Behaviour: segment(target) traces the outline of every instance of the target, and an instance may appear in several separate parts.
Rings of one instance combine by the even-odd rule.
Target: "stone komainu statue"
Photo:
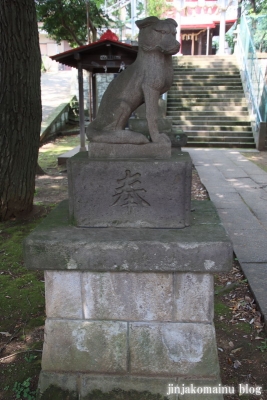
[[[156,17],[149,17],[135,22],[140,30],[138,42],[139,42],[138,54],[135,62],[120,74],[111,82],[103,96],[96,119],[87,127],[87,137],[91,142],[141,144],[148,143],[148,139],[142,134],[124,129],[133,111],[138,107],[145,102],[146,106],[146,116],[150,135],[152,142],[169,142],[169,138],[164,134],[160,134],[157,125],[158,102],[160,95],[169,90],[172,84],[173,78],[172,56],[179,51],[180,45],[176,39],[176,29],[177,25],[176,21],[172,19],[160,20]]]

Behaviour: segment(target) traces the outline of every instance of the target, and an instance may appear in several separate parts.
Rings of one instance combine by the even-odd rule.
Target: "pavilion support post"
[[[199,36],[198,43],[198,55],[201,55],[202,53],[202,32]]]
[[[80,151],[87,151],[87,149],[85,143],[85,132],[84,113],[84,100],[83,81],[83,71],[81,62],[79,62],[78,65],[78,75],[79,95],[79,111],[80,131]]]
[[[194,55],[194,51],[195,47],[194,48],[195,44],[195,41],[194,43],[195,38],[194,33],[192,33],[192,37],[191,52],[192,57]]]
[[[206,51],[206,55],[209,55],[209,51],[210,37],[210,29],[208,26],[207,31],[207,40]]]
[[[219,41],[219,46],[218,55],[224,55],[225,53],[225,33],[226,15],[226,9],[225,11],[226,5],[226,1],[224,0],[221,1],[222,6],[220,16],[220,22]]]
[[[93,108],[93,119],[97,118],[96,117],[97,111],[97,99],[96,82],[96,74],[92,73],[92,92]]]

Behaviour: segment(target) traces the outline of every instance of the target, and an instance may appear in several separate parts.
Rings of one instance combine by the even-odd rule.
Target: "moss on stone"
[[[72,392],[68,390],[64,390],[56,386],[51,385],[46,389],[44,393],[40,394],[40,392],[37,393],[36,399],[39,400],[77,400],[80,398],[79,397],[78,393]]]
[[[106,394],[100,390],[94,390],[84,397],[81,398],[84,400],[168,400],[167,396],[163,396],[160,394],[154,394],[150,392],[146,391],[141,392],[134,390],[125,391],[120,389],[114,389]],[[37,400],[77,400],[79,397],[78,393],[72,392],[68,390],[64,390],[58,387],[52,385],[41,394],[39,392],[37,395]]]
[[[160,395],[162,394],[154,394],[150,392],[146,391],[141,392],[134,390],[126,391],[119,389],[113,389],[113,390],[107,393],[103,393],[103,392],[99,390],[95,390],[90,393],[85,397],[84,396],[84,400],[167,400],[169,399],[165,396]]]

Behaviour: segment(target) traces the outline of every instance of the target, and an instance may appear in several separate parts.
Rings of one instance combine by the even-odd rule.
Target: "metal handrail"
[[[255,117],[255,121],[258,129],[261,122],[267,122],[267,88],[264,79],[257,57],[255,48],[246,17],[242,15],[237,36],[237,42],[236,51],[238,59],[241,65],[241,71],[243,71],[243,82]]]

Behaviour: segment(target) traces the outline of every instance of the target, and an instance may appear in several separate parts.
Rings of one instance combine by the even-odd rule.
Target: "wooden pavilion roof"
[[[137,47],[133,47],[132,45],[123,43],[113,39],[107,38],[101,39],[96,42],[75,48],[50,57],[53,60],[71,67],[78,68],[78,64],[81,63],[83,69],[95,73],[99,73],[108,72],[115,73],[119,71],[122,61],[126,67],[134,62],[137,56]],[[110,37],[107,34],[106,37]]]

